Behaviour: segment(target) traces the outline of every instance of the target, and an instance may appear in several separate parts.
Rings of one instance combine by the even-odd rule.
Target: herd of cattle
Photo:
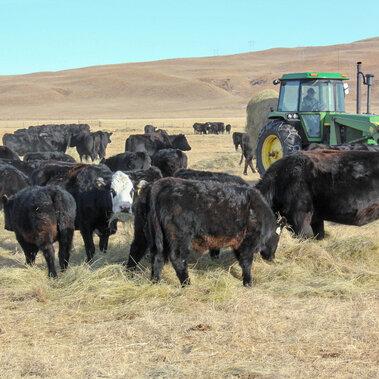
[[[226,125],[222,122],[207,122],[203,123],[195,123],[193,124],[194,134],[223,134],[225,133],[230,134],[231,129],[231,125],[229,124]]]
[[[186,260],[191,249],[201,253],[209,252],[212,258],[218,258],[221,248],[231,247],[242,269],[244,286],[252,286],[251,269],[254,254],[259,252],[266,261],[274,258],[281,231],[284,226],[290,227],[296,236],[305,238],[311,230],[317,239],[325,238],[324,221],[353,225],[364,225],[379,218],[379,151],[344,151],[321,149],[300,152],[283,158],[273,164],[255,186],[250,185],[240,177],[223,173],[187,169],[188,161],[185,152],[191,149],[184,134],[172,135],[151,125],[145,125],[144,134],[130,135],[125,142],[125,152],[105,159],[105,149],[110,140],[110,133],[102,132],[90,133],[88,125],[60,125],[52,126],[32,127],[4,135],[0,153],[0,192],[5,218],[5,228],[14,232],[25,254],[27,264],[33,264],[38,250],[42,251],[46,260],[50,277],[56,277],[53,242],[59,242],[59,264],[63,271],[68,265],[74,230],[79,230],[82,236],[88,261],[92,260],[95,253],[93,233],[99,235],[99,250],[107,252],[109,237],[117,231],[117,216],[121,213],[133,214],[134,220],[134,236],[126,266],[132,270],[150,250],[152,280],[159,281],[164,263],[170,260],[182,285],[190,284]],[[85,157],[102,159],[100,164],[77,163],[65,153],[68,146],[75,146]],[[246,134],[232,133],[236,150],[240,145],[246,160],[252,160],[252,152],[246,152]]]

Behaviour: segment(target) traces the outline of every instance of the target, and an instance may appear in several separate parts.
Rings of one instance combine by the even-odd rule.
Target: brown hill
[[[165,60],[152,62],[99,66],[55,72],[43,72],[25,75],[9,76],[0,76],[0,119],[83,119],[128,118],[221,117],[244,117],[247,104],[251,97],[265,89],[277,89],[272,84],[272,80],[288,72],[320,71],[325,72],[341,72],[350,76],[350,94],[347,98],[348,111],[355,112],[356,61],[363,61],[362,70],[379,78],[379,37],[346,44],[318,47],[280,48],[235,55]],[[374,83],[371,111],[379,113],[379,86]],[[366,110],[366,86],[362,86],[362,112]]]

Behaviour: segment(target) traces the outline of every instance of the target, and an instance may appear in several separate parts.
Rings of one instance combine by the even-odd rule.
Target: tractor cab
[[[307,140],[314,142],[321,142],[323,135],[323,128],[325,117],[328,113],[345,113],[345,105],[344,98],[347,85],[342,82],[343,79],[348,79],[345,75],[328,73],[301,73],[299,74],[285,74],[280,80],[281,85],[277,112],[285,112],[287,120],[292,121],[296,120],[305,127],[299,129]]]
[[[364,83],[368,85],[367,96],[367,113],[350,114],[345,112],[345,96],[348,92],[348,85],[343,81],[349,79],[346,75],[334,73],[306,72],[285,74],[279,79],[274,80],[274,84],[280,84],[280,90],[277,110],[271,110],[267,117],[269,121],[262,128],[258,136],[256,147],[257,166],[258,172],[262,175],[270,165],[285,156],[307,148],[312,143],[320,143],[328,145],[349,144],[379,144],[379,116],[370,113],[369,109],[371,89],[373,75],[367,74]],[[360,71],[360,62],[358,62],[358,76],[363,75]],[[357,110],[360,96],[357,90]]]

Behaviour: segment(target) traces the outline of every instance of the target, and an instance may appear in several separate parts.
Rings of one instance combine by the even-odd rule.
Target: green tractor
[[[345,113],[344,97],[348,92],[348,84],[342,81],[350,79],[345,75],[334,73],[325,73],[313,72],[286,74],[273,82],[280,85],[280,93],[278,102],[277,111],[272,110],[268,115],[269,122],[261,130],[258,137],[256,150],[257,168],[261,176],[267,170],[270,165],[279,159],[294,152],[305,149],[312,143],[331,145],[363,143],[378,145],[379,141],[379,116],[370,114],[370,98],[373,75],[369,74],[365,77],[360,70],[360,62],[357,62],[357,114],[351,114]],[[360,114],[360,75],[362,75],[364,84],[368,85],[367,94],[367,114]]]

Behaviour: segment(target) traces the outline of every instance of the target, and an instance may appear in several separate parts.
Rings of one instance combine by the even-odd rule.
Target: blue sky
[[[330,0],[303,1],[301,6],[299,1],[253,0],[193,0],[181,1],[123,0],[0,0],[0,75],[22,74],[43,71],[54,71],[98,65],[158,60],[163,59],[234,54],[280,47],[321,46],[344,43],[379,36],[378,12],[379,8],[377,0],[350,1]]]

